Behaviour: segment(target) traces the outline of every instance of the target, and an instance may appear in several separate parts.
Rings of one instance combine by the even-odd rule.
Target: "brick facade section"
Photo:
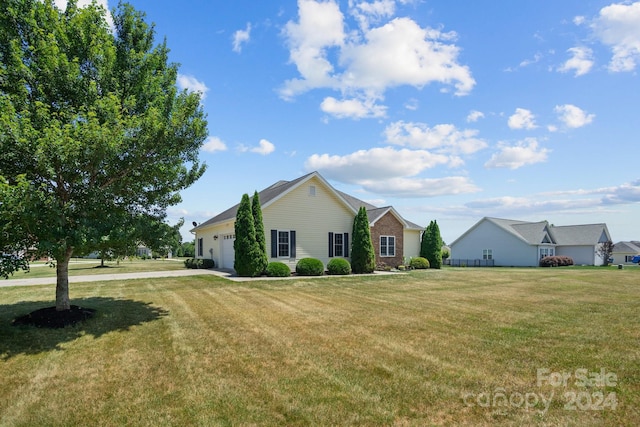
[[[387,212],[383,217],[378,220],[370,230],[375,253],[376,265],[379,265],[383,263],[390,267],[395,268],[403,263],[403,225],[391,212]],[[395,257],[380,257],[380,236],[395,236]]]

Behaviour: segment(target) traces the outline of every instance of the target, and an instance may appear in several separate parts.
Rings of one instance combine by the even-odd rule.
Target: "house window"
[[[483,249],[482,253],[483,255],[483,260],[489,260],[493,259],[492,250],[493,249]]]
[[[278,257],[289,257],[290,232],[286,231],[278,231]]]
[[[553,256],[554,254],[554,248],[541,248],[539,249],[539,253],[540,259],[541,259],[547,256]]]
[[[634,257],[633,255],[625,255],[625,261],[624,261],[625,263],[629,262],[633,262],[632,261]]]
[[[309,196],[315,196],[316,194],[316,186],[314,185],[310,185],[309,188]]]
[[[202,255],[203,257],[203,238],[199,238],[198,241],[198,252],[197,256],[201,257]]]
[[[328,232],[328,255],[331,259],[331,257],[349,257],[349,233],[340,233]]]
[[[296,232],[293,230],[271,230],[271,258],[296,258]]]
[[[338,257],[342,257],[344,252],[343,249],[343,235],[337,232],[334,236],[334,256]]]
[[[380,257],[395,257],[395,236],[380,236]]]

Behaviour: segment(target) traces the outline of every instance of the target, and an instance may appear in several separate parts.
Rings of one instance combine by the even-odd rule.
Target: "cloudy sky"
[[[146,12],[148,21],[156,23],[157,40],[167,39],[172,61],[180,63],[179,87],[201,92],[209,123],[209,137],[201,152],[209,168],[201,180],[183,193],[183,203],[170,210],[172,220],[183,216],[187,224],[204,221],[239,201],[242,194],[260,190],[281,179],[289,180],[317,170],[336,188],[379,206],[393,205],[403,216],[423,226],[437,219],[445,242],[451,242],[484,216],[549,222],[560,225],[606,222],[614,241],[640,239],[640,1],[561,0],[477,1],[447,0],[376,0],[188,1],[132,0],[133,7]],[[111,8],[116,1],[101,1]]]

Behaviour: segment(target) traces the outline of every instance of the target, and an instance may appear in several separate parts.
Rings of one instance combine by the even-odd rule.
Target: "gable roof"
[[[606,224],[602,223],[598,224],[577,225],[567,226],[552,226],[552,232],[556,240],[559,245],[593,245],[605,242],[610,239],[609,233]]]
[[[315,171],[291,181],[281,180],[262,190],[258,193],[262,209],[268,206],[306,182],[315,177],[322,181],[331,192],[344,204],[356,214],[360,207],[365,207],[371,224],[392,209],[394,214],[407,228],[421,229],[421,227],[409,221],[405,220],[391,207],[380,208],[335,189],[316,171]],[[239,205],[239,203],[191,229],[193,231],[211,225],[235,219]]]
[[[614,244],[614,251],[617,252],[626,252],[640,254],[640,241],[622,241]]]
[[[564,246],[594,245],[611,239],[605,223],[596,224],[559,226],[550,225],[547,221],[532,222],[488,217],[484,217],[451,244],[453,245],[483,222],[488,221],[492,223],[522,241],[530,245],[549,244],[554,244]]]

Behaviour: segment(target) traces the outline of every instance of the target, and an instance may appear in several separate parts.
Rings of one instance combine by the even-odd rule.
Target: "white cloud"
[[[384,117],[386,114],[386,106],[377,105],[371,100],[364,100],[364,101],[356,99],[338,100],[332,97],[326,97],[320,105],[322,111],[337,118],[351,118],[355,119]]]
[[[336,87],[335,79],[330,75],[333,71],[333,66],[327,58],[327,49],[342,45],[345,39],[343,17],[338,5],[334,1],[318,2],[311,0],[298,0],[299,14],[299,23],[290,21],[286,24],[284,32],[290,51],[290,61],[296,65],[301,78],[287,81],[281,91],[281,96],[287,99],[295,96],[310,89],[321,87]]]
[[[595,117],[595,114],[588,114],[583,110],[573,105],[569,104],[555,106],[554,110],[559,116],[559,120],[566,126],[570,128],[577,128],[582,127],[592,122]]]
[[[202,150],[208,152],[224,151],[227,150],[227,146],[220,138],[213,136],[209,136],[205,141],[202,147]]]
[[[232,48],[234,52],[240,53],[242,49],[242,45],[250,41],[251,26],[248,22],[245,30],[237,30],[233,35],[232,42],[233,48]]]
[[[532,112],[526,109],[520,108],[516,108],[515,113],[509,117],[508,122],[509,128],[514,129],[525,129],[529,130],[534,129],[537,127],[535,123],[535,117]]]
[[[388,142],[397,145],[421,149],[431,149],[438,153],[449,154],[471,154],[480,150],[487,146],[486,142],[481,139],[477,138],[478,131],[469,129],[461,130],[450,124],[440,124],[431,128],[427,125],[423,123],[418,123],[400,121],[389,124],[386,128],[384,133]]]
[[[358,21],[361,29],[366,30],[370,27],[371,24],[380,22],[383,19],[392,16],[395,12],[395,0],[377,0],[372,2],[362,1],[356,1],[350,0],[349,3],[351,15]]]
[[[191,92],[197,92],[201,94],[201,99],[204,100],[209,89],[203,82],[199,81],[194,77],[189,75],[178,74],[177,80],[177,84],[180,89],[185,89]]]
[[[110,11],[109,5],[108,4],[108,0],[96,0],[97,5],[103,7],[106,12],[106,20],[109,27],[113,29],[114,27],[113,17]],[[66,10],[67,4],[67,0],[54,0],[54,5],[59,9],[63,11]],[[77,0],[77,6],[81,8],[90,5],[92,2],[92,0]]]
[[[407,198],[418,197],[431,197],[472,193],[480,191],[480,188],[475,185],[468,177],[458,176],[438,178],[394,178],[386,180],[364,180],[358,183],[365,189],[370,192],[387,196]]]
[[[613,206],[635,204],[640,202],[640,179],[632,182],[610,187],[539,193],[520,197],[507,196],[477,200],[466,203],[463,207],[459,206],[449,208],[450,213],[455,214],[461,211],[465,211],[472,216],[500,216],[505,217],[549,215],[569,212],[573,214],[586,213],[591,214],[595,211],[605,211]]]
[[[250,152],[260,154],[265,156],[270,154],[275,151],[275,145],[269,141],[265,139],[261,139],[258,146],[254,147],[248,147],[244,145],[240,145],[237,149],[241,152]]]
[[[384,20],[389,20],[394,11],[394,3],[387,0],[368,2],[350,1],[350,10],[360,22],[360,28],[356,30],[345,29],[345,19],[336,0],[322,1],[298,0],[299,16],[297,22],[288,21],[283,32],[290,52],[290,61],[297,66],[299,77],[286,81],[280,90],[280,95],[287,100],[312,89],[325,88],[339,91],[349,99],[358,99],[364,104],[374,105],[376,101],[382,99],[386,90],[392,87],[406,85],[420,88],[433,82],[454,87],[456,95],[467,95],[475,84],[469,68],[458,63],[459,48],[451,42],[457,37],[455,33],[420,27],[416,22],[408,18],[395,18],[380,26],[370,26]]]
[[[506,196],[473,201],[465,204],[465,207],[484,216],[513,216],[521,215],[530,216],[540,212],[546,215],[552,212],[567,211],[571,210],[573,211],[593,208],[597,203],[597,199],[559,199],[551,200],[545,199],[541,200],[537,195],[526,197],[518,197]]]
[[[342,78],[343,85],[347,88],[363,90],[381,94],[389,87],[404,85],[419,87],[435,82],[455,86],[457,96],[468,94],[475,84],[468,67],[459,65],[456,61],[460,49],[456,45],[443,43],[455,38],[455,33],[443,33],[434,29],[422,28],[414,21],[408,18],[396,18],[383,26],[370,29],[365,35],[365,42],[360,44],[352,43],[344,46],[341,52],[340,62],[346,66],[346,71]]]
[[[425,150],[396,149],[392,147],[385,147],[362,150],[343,156],[324,154],[320,155],[316,154],[308,158],[305,164],[306,169],[320,171],[326,178],[349,184],[358,185],[368,192],[384,195],[399,197],[429,197],[441,195],[469,193],[479,191],[478,187],[473,184],[468,177],[457,176],[440,178],[420,178],[415,176],[423,171],[440,165],[449,163],[451,159],[445,155],[435,154]]]
[[[526,59],[522,61],[519,65],[519,67],[523,68],[528,66],[532,64],[538,63],[543,57],[544,56],[540,53],[536,53],[532,59]]]
[[[484,113],[481,112],[476,110],[472,110],[469,114],[466,119],[467,122],[476,122],[480,119],[485,117]]]
[[[360,183],[366,179],[385,180],[399,177],[414,176],[425,170],[439,165],[448,164],[451,159],[447,156],[440,154],[435,154],[425,150],[396,149],[392,147],[379,147],[367,150],[360,150],[344,156],[324,154],[315,154],[309,157],[305,163],[306,170],[319,170],[329,178],[338,180],[347,183]]]
[[[497,153],[493,154],[489,161],[485,163],[485,168],[502,168],[517,169],[523,166],[543,162],[547,160],[547,155],[550,150],[539,147],[536,139],[532,138],[528,138],[519,142],[515,145],[508,145],[504,143],[500,143],[497,147],[501,150]]]
[[[576,77],[586,74],[590,71],[594,64],[594,62],[592,58],[593,54],[591,49],[586,47],[574,47],[567,50],[572,56],[562,66],[557,69],[561,72],[569,72],[574,71]]]
[[[629,3],[624,3],[612,4],[601,9],[599,15],[594,21],[591,26],[595,34],[601,42],[611,47],[613,54],[612,58],[609,64],[609,70],[615,72],[632,71],[636,69],[637,63],[640,59],[640,2]]]
[[[575,18],[574,16],[573,23],[578,26],[579,26],[585,23],[586,22],[586,18],[583,16],[576,16]]]

